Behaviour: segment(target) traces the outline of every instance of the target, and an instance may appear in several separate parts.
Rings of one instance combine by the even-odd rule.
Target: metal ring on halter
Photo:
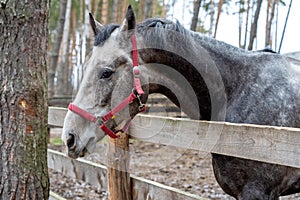
[[[141,71],[139,67],[140,66],[134,66],[133,69],[133,73],[135,78],[139,78],[141,73]]]

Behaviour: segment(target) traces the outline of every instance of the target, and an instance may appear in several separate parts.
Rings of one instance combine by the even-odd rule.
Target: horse
[[[149,94],[156,93],[163,94],[192,119],[220,121],[291,127],[300,127],[300,62],[279,54],[263,51],[256,52],[243,50],[225,43],[185,29],[180,23],[165,19],[152,18],[136,24],[134,10],[129,6],[124,20],[121,25],[112,24],[102,25],[90,15],[90,23],[95,36],[94,45],[91,56],[85,65],[85,73],[78,92],[73,102],[69,107],[64,123],[62,138],[66,146],[68,156],[75,159],[84,155],[94,149],[97,142],[107,134],[111,137],[119,137],[116,133],[121,130],[125,132],[134,116],[143,110]],[[277,199],[281,196],[300,192],[300,169],[212,153],[212,160],[214,174],[219,185],[226,193],[240,200],[264,200]]]

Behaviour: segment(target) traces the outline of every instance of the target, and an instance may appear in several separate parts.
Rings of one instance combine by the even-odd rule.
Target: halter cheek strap
[[[145,111],[145,105],[142,103],[140,98],[142,94],[144,94],[140,81],[140,76],[141,72],[138,65],[138,54],[136,38],[135,34],[133,34],[131,38],[132,46],[132,50],[133,70],[133,74],[134,88],[131,94],[126,98],[119,104],[103,116],[102,117],[98,117],[84,110],[77,106],[72,103],[69,104],[68,109],[69,110],[79,115],[89,121],[96,124],[104,133],[108,135],[112,138],[118,138],[119,136],[112,130],[108,127],[107,128],[106,123],[110,120],[115,118],[115,114],[119,113],[121,111],[127,106],[132,103],[134,99],[138,99],[139,105],[139,112],[141,112]],[[126,132],[129,126],[130,121],[128,121],[123,129],[123,132]]]
[[[140,74],[141,72],[139,68],[138,59],[138,54],[136,38],[135,34],[133,34],[131,38],[132,46],[132,54],[133,66],[134,84],[134,88],[139,95],[144,94],[144,90],[143,92],[140,81]]]

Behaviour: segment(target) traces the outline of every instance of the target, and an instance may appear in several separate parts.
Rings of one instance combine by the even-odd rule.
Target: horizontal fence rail
[[[215,153],[243,158],[248,159],[300,168],[300,129],[296,128],[279,127],[244,124],[238,124],[223,122],[213,122],[192,120],[142,115],[137,115],[133,121],[129,130],[131,137],[143,141],[179,147],[187,149],[199,150],[199,151]],[[64,118],[66,114],[67,110],[62,108],[49,107],[48,118],[48,123],[50,127],[62,127]]]
[[[48,167],[55,170],[60,172],[70,177],[82,180],[94,186],[107,190],[107,170],[105,166],[82,159],[78,159],[74,160],[66,156],[62,153],[52,150],[48,149],[47,153],[48,155]],[[132,200],[141,200],[147,198],[147,199],[156,200],[167,199],[178,200],[182,199],[187,200],[207,200],[204,198],[202,198],[197,195],[192,194],[156,182],[132,175],[130,175],[132,186],[132,191],[133,195]]]

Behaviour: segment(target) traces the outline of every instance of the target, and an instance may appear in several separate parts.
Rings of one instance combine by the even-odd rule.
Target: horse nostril
[[[76,142],[75,135],[71,133],[70,133],[66,141],[68,149],[69,150],[74,150],[76,147]]]

